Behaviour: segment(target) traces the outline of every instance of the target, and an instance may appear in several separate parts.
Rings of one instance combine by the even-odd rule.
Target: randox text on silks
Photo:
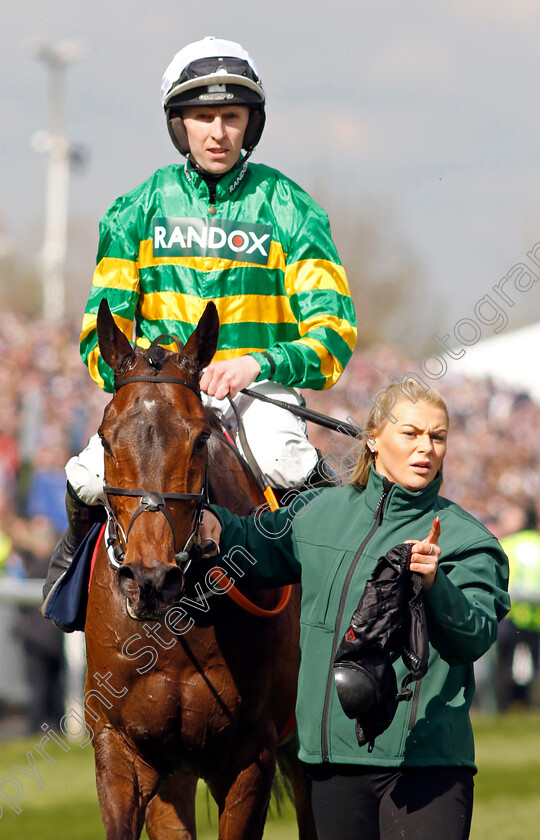
[[[153,257],[210,257],[243,261],[267,266],[272,234],[272,225],[248,223],[234,220],[191,218],[159,217],[153,221]]]

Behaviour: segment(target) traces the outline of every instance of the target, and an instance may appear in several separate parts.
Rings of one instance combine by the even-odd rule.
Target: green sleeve
[[[327,214],[308,194],[287,179],[279,181],[279,216],[286,255],[284,282],[291,309],[298,326],[299,338],[292,341],[279,341],[266,348],[276,367],[272,379],[286,386],[305,387],[319,390],[329,388],[338,380],[351,357],[356,341],[356,318],[347,278],[333,241]],[[258,381],[270,377],[271,365],[266,358],[258,353],[252,353],[262,367]]]
[[[480,545],[456,556],[442,557],[433,586],[424,594],[424,601],[430,641],[442,658],[452,665],[466,664],[475,661],[488,650],[497,638],[498,623],[510,609],[510,599],[508,593],[508,561],[499,544],[494,541],[492,546]]]
[[[106,391],[113,392],[113,372],[104,361],[99,351],[96,326],[98,309],[102,299],[106,298],[117,325],[131,342],[133,335],[133,323],[139,299],[139,281],[138,262],[139,238],[136,212],[125,196],[116,201],[102,219],[100,225],[100,236],[97,263],[89,296],[85,311],[80,339],[80,350],[81,356],[95,382]]]
[[[241,581],[251,588],[270,588],[299,582],[301,574],[301,566],[295,554],[292,532],[292,512],[286,507],[277,510],[240,517],[223,508],[212,505],[211,510],[218,518],[222,526],[220,545],[220,565],[238,566],[243,573]]]

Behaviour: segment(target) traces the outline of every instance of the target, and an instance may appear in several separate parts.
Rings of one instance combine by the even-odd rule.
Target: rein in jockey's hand
[[[227,395],[232,399],[243,389],[248,387],[255,381],[261,370],[260,365],[253,356],[247,355],[235,359],[213,362],[205,369],[200,380],[200,389],[207,394],[218,399],[224,399]]]
[[[433,524],[427,538],[423,541],[409,540],[405,540],[404,542],[412,545],[411,551],[410,570],[422,574],[424,578],[424,588],[426,591],[430,589],[434,582],[437,571],[441,550],[438,545],[438,541],[441,531],[440,519],[437,515],[433,520]]]
[[[219,544],[222,528],[219,520],[210,510],[204,509],[199,531],[199,541],[202,542],[209,539],[214,541],[217,545],[219,554]]]

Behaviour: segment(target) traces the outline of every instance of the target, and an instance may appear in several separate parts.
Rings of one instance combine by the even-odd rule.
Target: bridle
[[[211,558],[218,553],[218,544],[212,539],[207,539],[201,544],[198,538],[204,508],[208,505],[208,455],[201,493],[173,493],[150,491],[138,488],[131,489],[104,485],[105,505],[108,518],[105,535],[105,545],[110,564],[116,570],[120,569],[125,559],[125,551],[123,545],[127,547],[128,536],[135,520],[142,512],[161,512],[166,518],[173,534],[174,545],[176,548],[176,536],[173,522],[166,507],[166,500],[190,500],[196,502],[193,528],[182,550],[174,555],[174,559],[183,572],[187,571],[193,560]],[[225,585],[224,590],[237,604],[250,613],[262,617],[272,617],[283,611],[289,602],[292,590],[292,585],[285,586],[279,602],[273,609],[268,610],[250,602],[233,584],[225,575],[221,573],[219,586]],[[116,495],[140,497],[140,504],[132,516],[126,532],[122,528],[110,503],[109,495]],[[163,383],[179,384],[189,389],[201,400],[200,389],[192,383],[177,377],[153,375],[151,376],[136,376],[115,381],[115,391],[124,386],[134,382]],[[159,342],[162,336],[153,343]]]
[[[127,488],[104,485],[105,505],[108,520],[106,525],[105,540],[106,548],[111,566],[117,570],[124,563],[130,530],[139,515],[145,512],[159,512],[165,516],[173,534],[173,544],[176,549],[177,542],[174,524],[165,502],[180,500],[197,502],[193,518],[193,528],[184,545],[183,549],[175,554],[174,560],[185,571],[191,562],[190,552],[197,543],[204,506],[208,504],[208,464],[206,464],[202,490],[198,493],[179,493],[151,491],[139,488]],[[132,383],[141,382],[160,384],[165,383],[179,384],[190,389],[200,401],[200,390],[195,384],[180,378],[169,376],[153,375],[149,376],[136,376],[115,381],[115,393],[120,388]],[[111,495],[130,497],[140,497],[140,503],[132,516],[126,531],[120,525],[109,499]],[[213,554],[215,546],[208,546]]]
[[[132,489],[115,487],[104,485],[105,499],[105,505],[108,519],[105,536],[107,553],[112,566],[117,569],[121,566],[125,559],[125,552],[120,537],[121,533],[123,540],[123,544],[127,547],[129,534],[135,520],[143,512],[161,512],[166,518],[171,528],[175,547],[177,542],[174,524],[165,504],[167,500],[189,500],[198,502],[194,515],[194,526],[181,551],[175,553],[174,558],[177,564],[182,566],[185,571],[191,560],[189,555],[191,547],[197,542],[204,506],[208,503],[207,480],[207,467],[201,493],[163,493],[136,488]],[[132,516],[126,532],[121,526],[109,501],[109,495],[140,497],[140,504]]]

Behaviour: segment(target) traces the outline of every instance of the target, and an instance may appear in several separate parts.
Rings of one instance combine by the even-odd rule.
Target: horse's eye
[[[200,435],[195,443],[194,449],[195,453],[201,453],[204,449],[207,443],[209,438],[209,434],[205,432]]]
[[[112,453],[110,446],[103,434],[99,434],[100,439],[104,450],[108,455],[111,455]]]

